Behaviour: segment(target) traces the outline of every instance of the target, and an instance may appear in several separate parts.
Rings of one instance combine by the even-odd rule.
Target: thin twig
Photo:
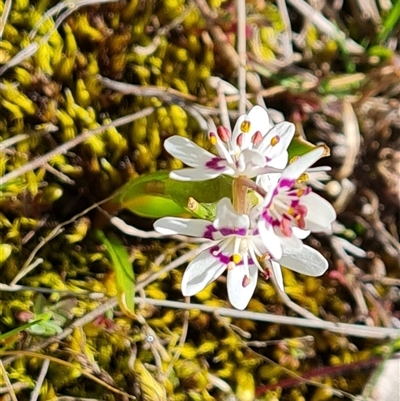
[[[43,263],[43,259],[41,258],[39,258],[34,261],[35,262],[30,263],[22,268],[20,271],[10,284],[12,286],[16,284],[20,279],[26,275],[35,268],[42,263]]]
[[[35,358],[47,360],[50,362],[54,362],[72,369],[76,369],[76,367],[73,363],[56,358],[49,355],[41,354],[35,352],[24,350],[16,350],[12,351],[3,351],[3,355],[10,356],[29,356]],[[90,373],[82,369],[82,375],[90,379],[98,384],[115,393],[129,398],[130,399],[137,399],[133,396],[112,386]],[[16,398],[15,401],[19,401]]]
[[[345,33],[343,32],[335,25],[327,19],[320,13],[316,12],[310,5],[303,0],[287,0],[297,11],[305,17],[309,19],[321,32],[331,37],[335,40],[339,42],[343,43],[346,48],[347,52],[357,54],[363,54],[365,51],[363,47],[351,39],[347,38]]]
[[[61,181],[65,183],[70,185],[74,185],[76,184],[74,180],[73,180],[63,173],[59,171],[49,164],[47,163],[43,165],[45,166],[44,167],[47,171],[55,176]]]
[[[109,310],[114,308],[118,305],[118,301],[116,297],[113,297],[85,315],[71,323],[63,332],[59,334],[34,345],[28,348],[26,351],[36,351],[45,348],[51,344],[62,340],[71,334],[76,327],[81,327],[91,322]],[[203,250],[207,248],[210,244],[203,244],[203,245],[179,257],[169,264],[145,279],[137,283],[135,288],[135,292],[138,292],[148,285],[156,280],[161,276],[183,264],[194,257]],[[8,358],[3,361],[5,366],[11,363],[19,356],[14,356]],[[146,298],[139,298],[145,303]]]
[[[10,287],[14,286],[17,282],[27,274],[40,263],[44,261],[39,258],[37,262],[32,263],[33,259],[37,253],[44,245],[57,236],[63,231],[63,227],[75,221],[79,218],[87,214],[88,212],[111,199],[110,197],[92,205],[81,212],[74,216],[70,219],[58,225],[45,237],[40,240],[40,241],[32,251],[17,275],[14,278],[10,284]]]
[[[64,295],[73,296],[81,296],[85,295],[92,299],[106,296],[102,293],[98,292],[94,292],[90,293],[86,290],[79,291],[61,290],[50,288],[36,287],[20,285],[19,284],[13,285],[8,285],[0,282],[0,291],[11,292],[30,291],[47,294],[51,294],[55,293]]]
[[[87,130],[73,139],[61,145],[55,149],[42,156],[41,156],[36,159],[9,173],[2,177],[2,185],[26,173],[44,165],[54,157],[65,153],[72,148],[94,136],[99,134],[113,127],[116,127],[127,124],[131,122],[144,117],[150,114],[154,111],[154,107],[147,107],[139,112],[119,118],[110,123],[91,130]]]
[[[359,126],[356,115],[352,106],[350,102],[346,99],[344,99],[343,104],[343,132],[346,138],[346,151],[344,160],[341,167],[335,175],[336,180],[341,180],[350,176],[353,172],[356,165],[356,157],[360,154],[361,136]]]
[[[8,392],[12,401],[18,401],[18,400],[15,393],[8,376],[7,372],[4,367],[3,362],[0,358],[0,370],[2,374],[4,382],[5,382]]]
[[[221,122],[223,127],[227,128],[230,131],[232,131],[231,125],[229,117],[228,107],[227,105],[226,96],[223,89],[223,83],[220,81],[217,87],[217,93],[219,102],[220,116]]]
[[[246,45],[246,4],[245,0],[237,0],[237,46],[239,59],[238,68],[238,88],[240,97],[239,98],[239,111],[240,115],[245,114],[246,110],[246,66],[247,62]]]
[[[6,23],[7,23],[8,17],[11,10],[12,2],[12,0],[6,0],[4,5],[3,12],[0,19],[0,39],[1,41],[2,37]]]
[[[18,382],[12,384],[12,388],[14,392],[16,391],[20,391],[24,389],[28,388],[32,385],[30,383],[24,382]],[[0,395],[3,394],[5,394],[9,392],[9,388],[6,386],[2,387],[0,387]]]
[[[172,358],[171,362],[169,363],[168,367],[165,372],[166,377],[169,377],[171,373],[174,366],[174,364],[179,358],[181,354],[181,351],[186,341],[187,333],[188,333],[189,321],[189,311],[185,311],[184,314],[184,319],[182,327],[182,331],[178,345],[178,347]],[[189,303],[189,297],[186,297],[185,300],[186,303]]]
[[[277,0],[277,4],[285,26],[285,30],[282,35],[283,43],[283,54],[285,59],[284,62],[287,63],[291,63],[293,60],[292,35],[290,19],[285,0]]]
[[[0,143],[0,152],[2,152],[7,148],[12,146],[17,143],[26,139],[30,137],[30,135],[26,134],[18,134],[18,135],[11,137],[1,142]]]
[[[42,18],[39,22],[39,24],[43,24],[49,15],[55,14],[64,8],[68,8],[57,19],[49,31],[37,42],[32,42],[20,51],[5,64],[0,69],[0,77],[9,69],[19,64],[27,58],[33,56],[44,43],[47,43],[52,35],[59,27],[65,19],[79,8],[89,5],[113,2],[119,1],[117,0],[79,0],[75,1],[64,2],[55,6],[54,9],[49,10]],[[31,30],[30,36],[35,37],[40,26]]]
[[[34,389],[31,394],[30,401],[36,401],[39,397],[42,386],[47,373],[50,362],[50,361],[51,360],[45,359],[42,365],[36,384]]]
[[[135,302],[146,302],[152,305],[178,309],[193,309],[211,313],[217,313],[222,316],[228,316],[236,318],[296,326],[303,327],[326,330],[343,335],[347,335],[365,338],[373,338],[378,339],[395,338],[400,335],[400,330],[396,329],[377,327],[372,327],[336,322],[338,323],[314,319],[307,319],[287,316],[283,316],[264,313],[259,313],[226,308],[222,308],[199,304],[187,304],[183,302],[135,297]]]
[[[316,316],[315,315],[299,305],[292,301],[286,293],[285,291],[282,291],[278,284],[274,275],[270,276],[274,284],[275,288],[278,292],[280,297],[286,306],[288,307],[301,316],[302,316],[307,319],[318,320],[322,320]]]

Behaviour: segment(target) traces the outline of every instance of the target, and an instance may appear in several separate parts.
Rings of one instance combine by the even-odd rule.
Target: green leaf
[[[295,136],[290,144],[288,149],[289,157],[289,161],[290,161],[294,158],[299,157],[309,152],[317,147],[321,147],[322,146],[325,150],[323,157],[326,157],[330,155],[330,151],[328,146],[324,145],[315,145],[299,136]]]
[[[198,203],[214,203],[225,197],[232,198],[232,178],[223,176],[221,176],[214,179],[205,181],[197,182],[192,181],[190,182],[185,182],[168,179],[165,184],[165,194],[186,210],[189,211],[188,204],[190,198],[194,198]]]
[[[188,182],[176,181],[169,178],[169,172],[162,171],[145,175],[131,180],[122,187],[116,194],[113,199],[105,205],[105,209],[114,212],[123,209],[127,209],[138,215],[149,218],[159,218],[167,216],[189,216],[193,214],[188,206],[189,199],[194,198],[197,202],[204,203],[213,203],[224,197],[231,197],[231,179],[226,177],[219,177],[212,180],[201,182]]]
[[[384,20],[382,26],[382,28],[378,36],[378,42],[385,40],[395,27],[397,26],[400,19],[400,0],[397,0],[394,4],[393,6]]]
[[[293,139],[288,148],[289,158],[289,162],[292,158],[296,157],[301,156],[309,152],[315,148],[317,146],[297,135],[293,138]]]
[[[169,197],[165,192],[165,184],[169,177],[169,172],[162,171],[145,175],[132,179],[119,189],[113,199],[105,205],[105,208],[115,210],[127,209],[141,216],[151,218],[158,218],[168,216],[177,216],[185,214],[186,210]]]
[[[117,290],[117,297],[121,310],[130,317],[134,317],[134,312],[135,280],[131,261],[130,263],[128,252],[120,241],[114,236],[107,238],[101,230],[97,230],[96,235],[99,241],[105,246],[108,253],[109,254],[116,278]]]
[[[37,320],[27,323],[12,330],[6,333],[2,334],[0,334],[0,341],[3,341],[12,336],[18,334],[18,333],[30,328],[31,327],[42,322],[42,319],[37,319]]]

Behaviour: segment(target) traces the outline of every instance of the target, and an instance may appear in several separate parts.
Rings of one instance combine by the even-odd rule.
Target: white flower
[[[267,260],[271,255],[269,243],[267,247],[263,237],[259,235],[256,227],[256,221],[251,221],[248,215],[235,213],[229,198],[223,198],[218,203],[216,209],[216,219],[212,222],[207,220],[166,217],[158,220],[153,224],[156,230],[165,235],[179,234],[203,238],[212,241],[211,246],[199,254],[187,267],[182,280],[182,292],[184,296],[192,296],[204,289],[207,285],[218,278],[227,269],[227,289],[230,302],[236,309],[244,309],[250,301],[256,287],[258,275],[258,270],[265,272],[264,264],[270,264],[279,286],[283,291],[283,282],[280,264],[297,272],[311,276],[321,276],[328,267],[328,262],[319,252],[308,246],[304,245],[297,249],[288,248],[284,247],[280,260]]]
[[[311,232],[321,232],[330,229],[332,223],[336,218],[335,210],[325,199],[312,192],[312,188],[300,184],[296,185],[299,179],[309,167],[319,159],[324,153],[324,148],[317,148],[298,159],[286,168],[278,180],[269,185],[268,191],[263,203],[258,224],[259,232],[268,248],[272,259],[279,260],[284,264],[285,255],[299,253],[301,258],[304,246],[301,240]]]
[[[164,144],[167,151],[172,155],[191,167],[170,172],[170,177],[177,180],[188,181],[201,181],[215,178],[221,175],[229,175],[234,177],[245,176],[252,179],[258,175],[283,169],[286,165],[288,160],[287,149],[293,137],[295,129],[293,124],[288,122],[282,122],[274,126],[271,125],[267,111],[259,106],[254,106],[247,115],[240,116],[232,133],[224,127],[220,127],[214,132],[209,132],[210,141],[215,145],[218,155],[213,154],[198,146],[187,138],[176,136],[167,139]]]
[[[166,235],[179,234],[210,239],[212,243],[209,248],[200,253],[188,266],[184,274],[182,282],[182,293],[186,296],[192,296],[203,289],[227,270],[227,289],[230,302],[236,309],[245,309],[253,294],[257,283],[258,269],[263,270],[258,260],[267,250],[258,235],[254,235],[249,216],[236,213],[229,199],[225,197],[218,202],[216,209],[216,219],[212,222],[205,220],[166,217],[158,220],[153,225],[158,232]]]

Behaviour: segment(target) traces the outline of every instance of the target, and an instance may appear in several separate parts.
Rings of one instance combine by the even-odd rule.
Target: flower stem
[[[252,189],[257,192],[264,197],[266,196],[266,192],[263,188],[258,185],[253,181],[245,177],[238,177],[233,180],[232,188],[232,192],[233,206],[235,211],[242,214],[246,212],[246,204],[247,190]]]
[[[236,212],[243,214],[245,212],[246,208],[246,200],[247,188],[248,188],[245,182],[247,180],[242,177],[238,177],[233,180],[232,188],[232,192],[233,206]]]

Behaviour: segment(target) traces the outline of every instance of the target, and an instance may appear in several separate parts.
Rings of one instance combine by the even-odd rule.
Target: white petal
[[[233,162],[232,157],[229,152],[227,148],[227,143],[223,142],[219,135],[217,133],[217,128],[214,123],[210,118],[209,122],[209,126],[208,137],[211,142],[211,134],[213,137],[213,141],[216,140],[215,147],[220,157],[225,159],[231,163]]]
[[[282,174],[282,179],[296,180],[302,174],[313,164],[322,157],[326,150],[322,147],[318,147],[302,156],[287,167]]]
[[[241,126],[242,122],[246,121],[250,122],[249,132],[243,133],[242,142],[241,150],[253,148],[252,139],[253,135],[259,130],[262,136],[266,135],[270,129],[270,125],[271,127],[269,116],[266,110],[258,105],[253,107],[247,115],[241,115],[237,121],[232,134],[232,138],[231,142],[233,150],[237,148],[237,137],[242,133]]]
[[[166,235],[173,235],[178,234],[191,236],[198,237],[203,237],[203,234],[207,231],[207,227],[212,225],[211,221],[196,219],[189,219],[168,217],[164,217],[154,222],[154,229],[160,233]]]
[[[220,229],[227,229],[229,228],[234,229],[241,229],[246,230],[249,228],[250,222],[249,217],[243,214],[239,214],[235,211],[229,198],[222,198],[218,203],[216,207],[216,217],[213,224],[215,228]]]
[[[226,264],[221,263],[220,261],[211,255],[210,251],[211,247],[202,252],[189,264],[184,273],[181,286],[182,292],[184,296],[190,296],[194,295],[205,288],[210,283],[219,277],[223,273],[226,268]]]
[[[260,132],[263,136],[267,134],[271,127],[270,120],[267,110],[260,106],[256,105],[248,112],[247,118],[250,122],[250,130],[248,134],[249,136],[253,136],[257,131],[261,131]]]
[[[320,276],[327,270],[328,266],[328,262],[319,252],[312,248],[308,246],[304,245],[300,251],[294,250],[289,248],[284,250],[283,257],[279,261],[281,265],[299,273],[305,274],[311,276]]]
[[[238,167],[237,168],[237,174],[247,176],[248,178],[252,178],[258,174],[252,171],[257,171],[265,167],[266,163],[264,156],[260,152],[248,149],[244,149],[239,155],[237,163]]]
[[[234,129],[233,128],[231,139],[230,138],[231,147],[234,153],[241,150],[241,149],[245,149],[248,148],[251,142],[249,136],[245,135],[243,138],[242,145],[240,148],[237,144],[237,140],[238,136],[242,133],[241,129],[241,125],[243,121],[247,120],[247,115],[241,115],[236,122]]]
[[[277,157],[281,154],[287,151],[289,145],[293,138],[295,132],[295,128],[294,124],[287,122],[283,122],[274,126],[263,139],[257,148],[265,156],[272,160]],[[271,142],[275,137],[279,137],[279,141],[273,146],[272,146]]]
[[[280,264],[278,262],[271,260],[271,262],[272,268],[276,283],[281,290],[281,291],[285,291],[284,290],[283,278]]]
[[[229,299],[231,304],[237,309],[241,310],[245,309],[254,293],[257,283],[258,272],[258,268],[254,265],[249,266],[248,272],[244,265],[239,265],[228,271],[227,276],[227,287]],[[248,284],[244,287],[243,284],[244,280],[249,280]]]
[[[216,157],[211,153],[202,148],[187,138],[175,135],[169,138],[164,142],[164,146],[167,151],[174,157],[182,161],[189,166],[194,167],[203,166],[209,161]]]
[[[285,151],[279,155],[274,157],[269,163],[268,161],[268,166],[271,167],[278,169],[282,169],[282,170],[287,166],[288,162],[288,153],[289,152]]]
[[[261,220],[258,225],[259,232],[264,244],[267,248],[273,259],[277,260],[281,258],[282,254],[282,248],[280,238],[276,235],[272,226],[265,222],[266,221]]]
[[[296,235],[286,236],[282,235],[281,237],[280,235],[280,242],[283,250],[289,248],[291,248],[295,250],[299,250],[302,248],[303,244],[303,243]]]
[[[278,182],[281,175],[280,173],[274,173],[272,174],[263,174],[258,176],[256,182],[259,185],[268,193],[271,189],[275,188]]]
[[[203,168],[186,168],[178,170],[174,170],[170,172],[169,177],[172,179],[180,181],[203,181],[215,178],[223,174],[229,175],[233,175],[233,171],[231,168],[227,167],[222,170],[215,170]]]
[[[336,213],[332,205],[326,200],[314,192],[310,192],[309,194],[303,196],[300,201],[302,205],[306,206],[308,211],[305,217],[305,228],[310,231],[317,232],[324,231],[330,228],[332,223],[336,220]]]
[[[304,230],[297,227],[292,227],[293,234],[298,238],[300,239],[304,239],[310,235],[310,230]]]

